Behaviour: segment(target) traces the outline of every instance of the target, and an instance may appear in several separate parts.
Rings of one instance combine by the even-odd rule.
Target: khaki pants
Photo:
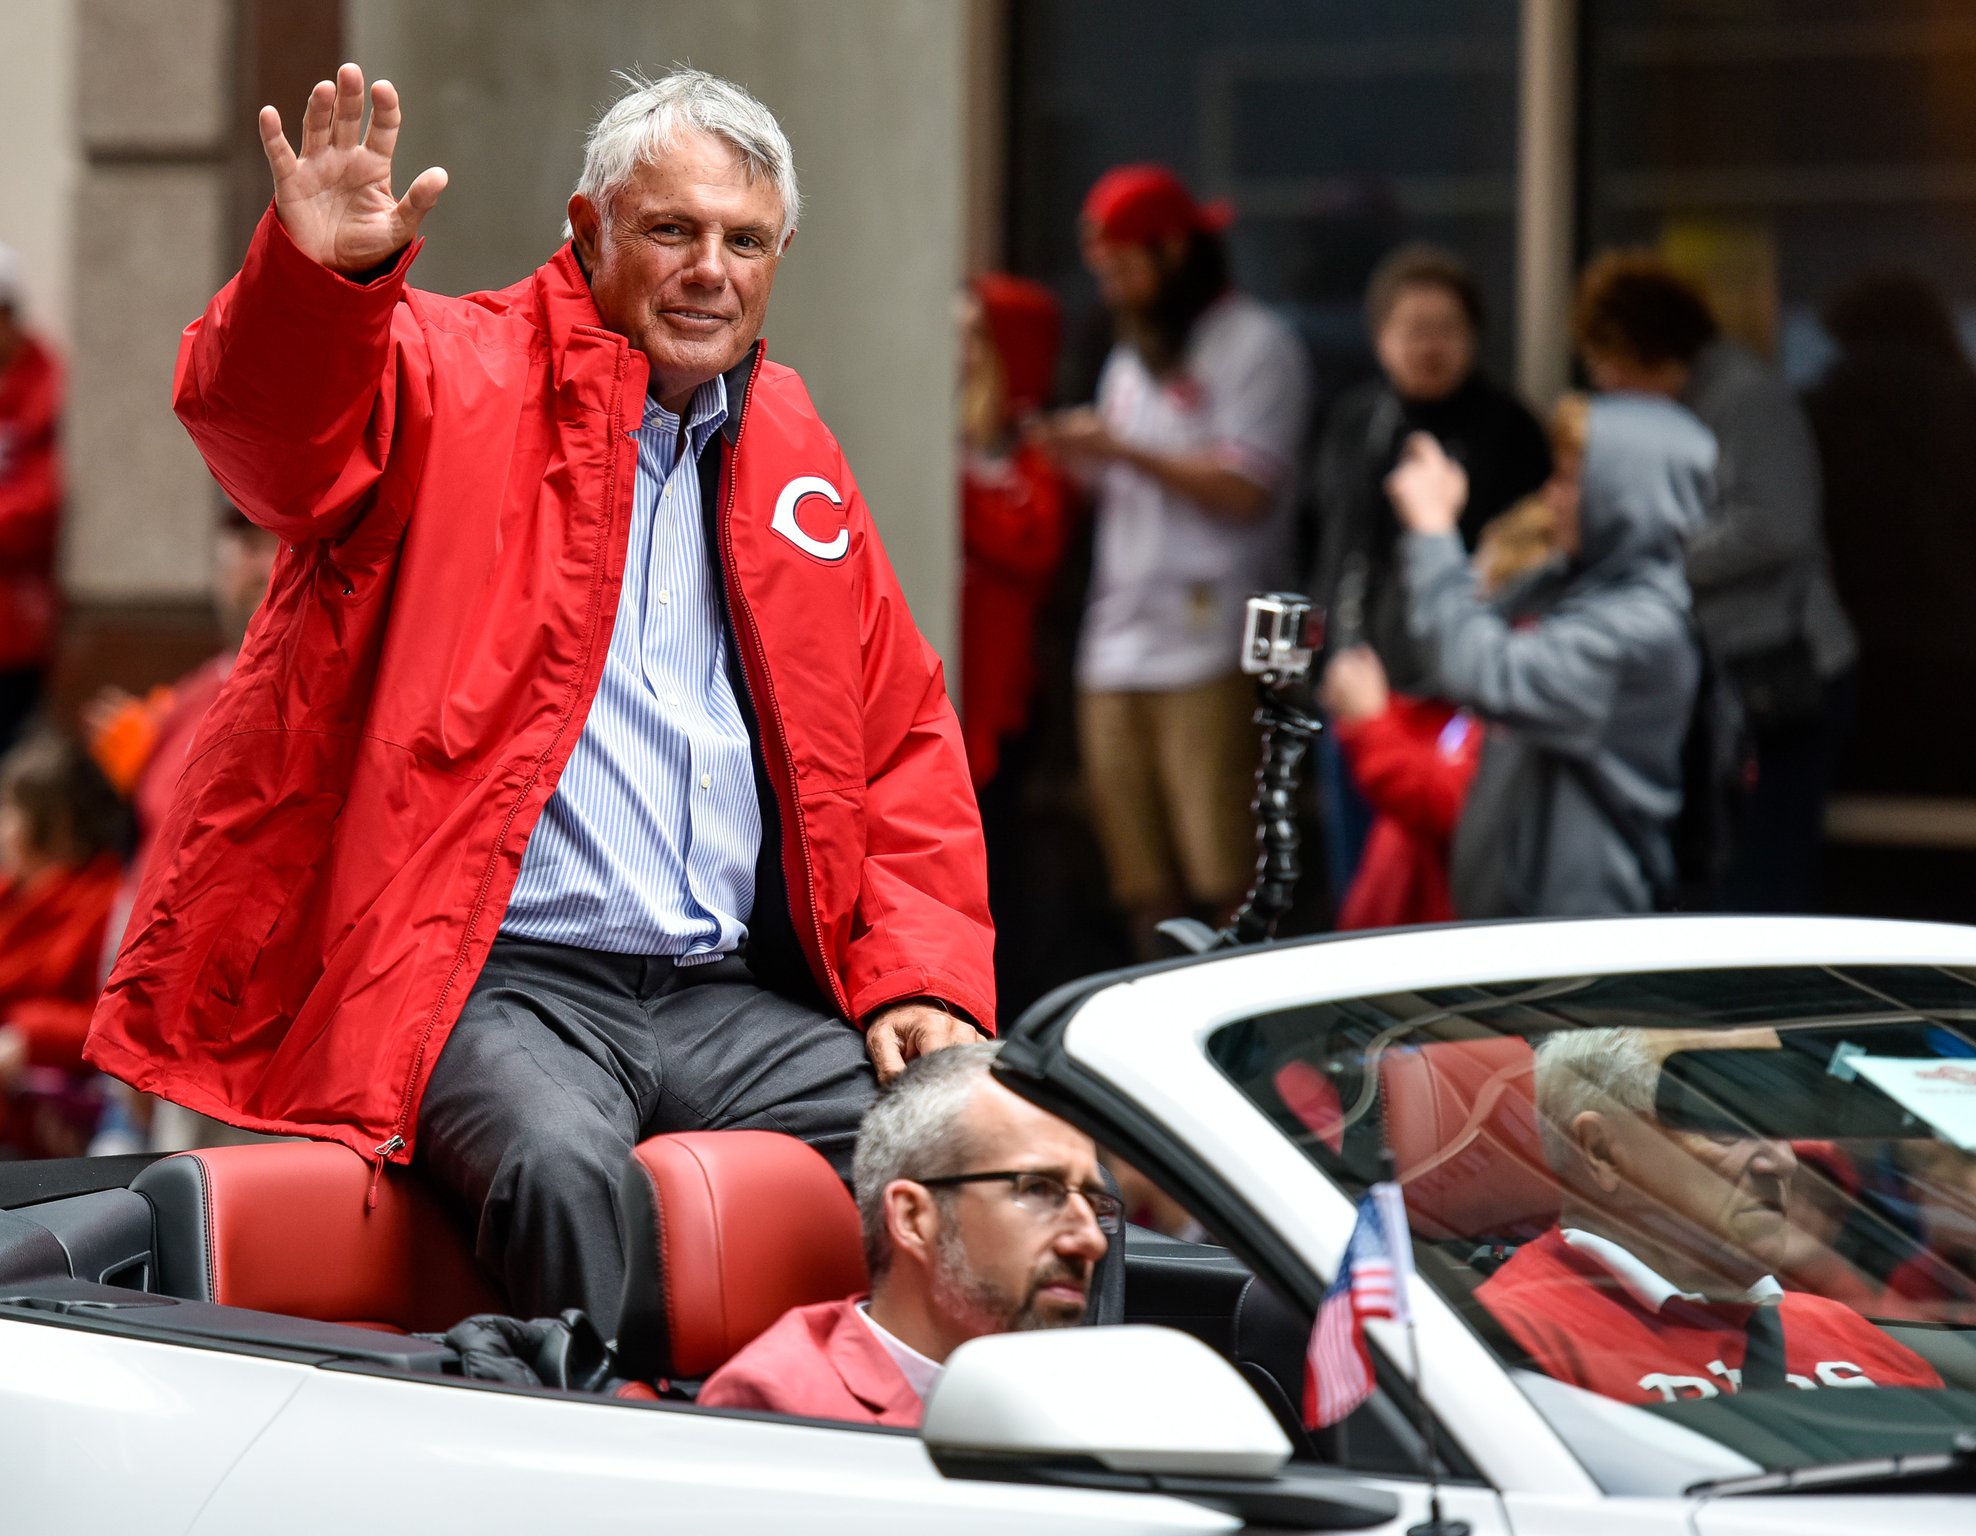
[[[1238,673],[1190,688],[1163,692],[1084,692],[1079,697],[1079,729],[1086,782],[1116,901],[1134,914],[1179,912],[1190,906],[1226,909],[1244,894],[1257,864],[1251,805],[1259,747],[1253,681]]]

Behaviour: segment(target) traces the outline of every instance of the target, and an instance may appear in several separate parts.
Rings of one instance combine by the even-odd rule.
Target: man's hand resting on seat
[[[888,1006],[872,1016],[865,1025],[867,1048],[881,1084],[888,1083],[902,1072],[908,1061],[944,1048],[976,1041],[984,1037],[969,1021],[938,1006],[916,1001],[907,1001]]]
[[[264,105],[259,115],[260,134],[273,177],[276,212],[294,245],[323,266],[348,276],[381,266],[410,242],[447,183],[444,169],[427,169],[413,181],[402,198],[393,198],[390,167],[402,116],[397,91],[383,79],[370,87],[371,117],[368,133],[364,132],[365,87],[362,69],[347,63],[338,70],[336,81],[316,84],[303,114],[300,155],[287,142],[277,108]]]

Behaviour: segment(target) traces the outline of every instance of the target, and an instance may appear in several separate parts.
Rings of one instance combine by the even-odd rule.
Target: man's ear
[[[1599,1189],[1608,1194],[1614,1193],[1624,1181],[1619,1164],[1619,1156],[1612,1127],[1606,1116],[1597,1111],[1587,1110],[1582,1112],[1571,1121],[1569,1131],[1571,1139],[1579,1149],[1588,1176]]]
[[[793,226],[782,235],[777,252],[778,258],[787,254],[794,241],[798,232]]]
[[[601,220],[597,209],[583,193],[574,193],[567,204],[567,216],[572,232],[572,238],[577,254],[587,269],[594,269],[601,230]]]
[[[899,1179],[888,1184],[883,1193],[886,1225],[895,1253],[904,1254],[930,1268],[937,1244],[940,1214],[933,1192],[913,1180]]]

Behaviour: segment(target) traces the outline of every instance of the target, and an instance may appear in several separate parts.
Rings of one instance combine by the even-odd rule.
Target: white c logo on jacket
[[[841,560],[847,554],[849,543],[848,527],[843,528],[828,542],[818,541],[805,532],[796,519],[796,507],[806,496],[821,496],[834,507],[841,508],[844,499],[830,482],[819,476],[809,475],[794,479],[785,486],[778,497],[771,526],[773,530],[809,555],[821,560],[833,562]]]

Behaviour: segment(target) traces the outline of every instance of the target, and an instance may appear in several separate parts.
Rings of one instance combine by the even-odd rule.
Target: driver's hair
[[[1569,1129],[1582,1112],[1624,1110],[1652,1119],[1660,1065],[1643,1031],[1626,1027],[1561,1029],[1545,1037],[1535,1048],[1534,1080],[1539,1129],[1546,1161],[1561,1176],[1577,1168],[1578,1151]]]
[[[966,1171],[974,1150],[960,1123],[969,1102],[987,1078],[999,1048],[992,1042],[977,1042],[942,1049],[914,1059],[867,1110],[860,1125],[853,1160],[853,1187],[861,1223],[864,1251],[871,1279],[876,1282],[889,1268],[893,1251],[886,1223],[884,1191],[894,1180],[939,1178]]]

